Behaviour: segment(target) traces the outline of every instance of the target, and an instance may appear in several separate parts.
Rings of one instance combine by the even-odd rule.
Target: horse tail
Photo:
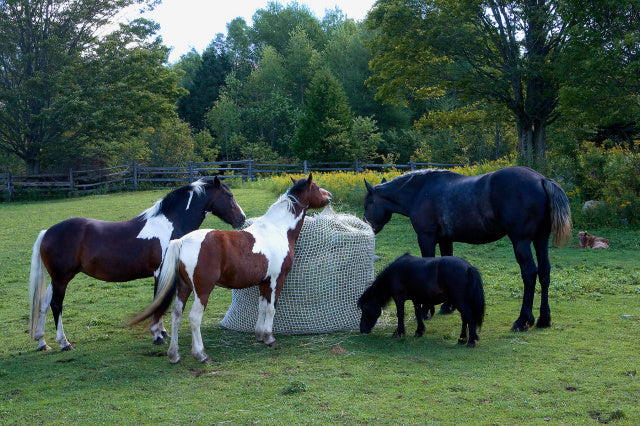
[[[164,314],[170,305],[173,297],[176,293],[177,287],[179,260],[182,243],[182,239],[177,239],[171,241],[167,249],[162,265],[158,281],[158,285],[155,297],[152,303],[142,312],[136,316],[129,322],[129,326],[134,325],[157,313]]]
[[[481,328],[485,313],[485,299],[482,281],[480,273],[477,268],[470,266],[468,270],[468,279],[470,283],[468,293],[468,302],[472,312],[472,317],[478,330]]]
[[[41,243],[47,231],[45,230],[41,230],[33,246],[32,252],[29,287],[30,313],[30,322],[29,320],[31,338],[35,340],[35,334],[41,306],[41,301],[45,286],[45,270],[40,253],[40,249]]]
[[[572,237],[572,225],[571,212],[568,198],[565,192],[558,183],[551,179],[545,178],[543,181],[543,185],[546,192],[550,207],[550,211],[551,227],[553,235],[553,245],[563,247],[567,241]]]

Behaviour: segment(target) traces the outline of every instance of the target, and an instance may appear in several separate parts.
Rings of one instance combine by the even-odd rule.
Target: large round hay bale
[[[371,227],[354,216],[346,214],[337,214],[328,206],[319,215],[306,215],[294,252],[294,263],[279,297],[274,318],[274,334],[300,334],[321,333],[359,328],[360,312],[357,306],[357,300],[367,286],[373,281],[375,241]],[[232,291],[232,303],[221,324],[228,329],[244,332],[254,332],[257,318],[259,293],[257,286],[245,289]]]

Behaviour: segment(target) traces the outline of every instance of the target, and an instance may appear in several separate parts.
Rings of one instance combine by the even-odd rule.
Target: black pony
[[[372,227],[375,233],[379,233],[395,212],[409,217],[418,237],[422,257],[435,257],[435,245],[439,244],[441,256],[452,256],[454,241],[475,244],[482,244],[495,241],[507,235],[511,241],[524,284],[524,293],[520,315],[511,328],[515,331],[523,331],[535,323],[532,309],[537,275],[541,286],[540,314],[536,326],[549,328],[551,321],[548,294],[550,279],[550,265],[548,255],[549,236],[553,232],[554,245],[562,245],[571,235],[571,214],[568,199],[564,191],[557,183],[526,167],[509,167],[493,172],[476,176],[464,176],[449,171],[431,170],[408,173],[374,187],[365,181],[368,192],[364,204],[365,213],[364,218]],[[538,265],[534,262],[531,247],[532,242],[535,249]]]
[[[484,293],[480,274],[476,268],[462,258],[451,256],[436,258],[416,257],[406,254],[397,259],[379,274],[371,286],[367,288],[358,301],[358,305],[362,312],[360,327],[361,333],[370,333],[381,313],[382,308],[393,298],[396,305],[398,324],[393,336],[398,337],[405,334],[404,319],[404,305],[406,300],[413,301],[418,326],[414,336],[421,337],[425,329],[420,310],[422,305],[431,306],[442,303],[449,303],[460,312],[462,320],[462,330],[458,342],[472,348],[479,338],[476,331],[482,325],[485,309]],[[467,340],[467,327],[470,334]]]

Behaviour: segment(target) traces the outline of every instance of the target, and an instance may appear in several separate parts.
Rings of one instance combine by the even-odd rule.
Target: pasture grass
[[[108,220],[126,220],[147,208],[167,191],[149,191],[63,200],[0,205],[0,424],[70,423],[121,424],[217,424],[221,423],[312,424],[455,424],[639,424],[638,340],[640,331],[640,231],[597,228],[588,232],[607,237],[613,243],[610,250],[551,249],[552,285],[550,293],[553,327],[516,333],[509,330],[520,309],[523,283],[507,239],[482,246],[456,244],[453,251],[478,267],[483,275],[488,310],[476,349],[456,345],[461,323],[459,314],[439,315],[427,322],[424,338],[411,337],[416,326],[411,314],[406,317],[408,336],[394,340],[395,306],[388,307],[370,336],[354,331],[314,335],[291,336],[277,335],[278,345],[270,348],[256,342],[252,334],[230,332],[219,325],[231,301],[231,291],[215,288],[203,319],[202,329],[205,348],[214,363],[205,366],[191,358],[188,319],[183,322],[180,335],[181,363],[171,366],[166,357],[166,347],[153,346],[145,326],[128,328],[125,322],[149,303],[153,293],[151,279],[122,283],[104,283],[80,274],[69,284],[63,316],[66,334],[76,350],[62,353],[54,343],[54,326],[49,312],[46,337],[53,350],[38,353],[28,334],[28,277],[31,248],[38,231],[69,217],[84,216]],[[396,216],[376,238],[377,271],[405,252],[420,253],[408,219]],[[243,187],[232,190],[249,217],[261,215],[278,196],[268,190]],[[336,200],[339,210],[361,216],[361,209]],[[202,227],[229,228],[217,218],[208,217]]]

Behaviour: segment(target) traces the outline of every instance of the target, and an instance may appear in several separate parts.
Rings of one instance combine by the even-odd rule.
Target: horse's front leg
[[[260,293],[258,311],[258,319],[256,323],[256,336],[257,340],[264,343],[269,346],[273,346],[276,344],[276,340],[273,335],[273,324],[275,312],[275,304],[277,297],[279,286],[281,289],[280,279],[273,276],[270,280],[260,285],[259,288]]]
[[[399,297],[393,297],[396,305],[398,324],[396,329],[393,334],[393,337],[400,337],[405,334],[404,317],[404,308],[405,300]]]
[[[50,284],[45,291],[42,296],[40,300],[40,309],[37,314],[38,316],[36,323],[36,330],[34,336],[34,340],[38,341],[37,351],[41,351],[50,350],[51,348],[46,342],[45,338],[44,338],[47,313],[50,307],[51,302],[52,298],[52,285]]]
[[[524,291],[522,304],[520,314],[518,318],[514,323],[511,329],[513,331],[525,331],[534,324],[535,319],[532,313],[533,299],[534,299],[537,270],[531,251],[531,240],[526,239],[522,240],[512,240],[515,255],[521,270],[521,275],[524,285]]]
[[[423,318],[424,314],[430,309],[426,304],[423,309],[422,305],[417,301],[413,301],[415,314],[417,322],[417,328],[415,333],[415,337],[422,337],[424,333],[425,329]]]

